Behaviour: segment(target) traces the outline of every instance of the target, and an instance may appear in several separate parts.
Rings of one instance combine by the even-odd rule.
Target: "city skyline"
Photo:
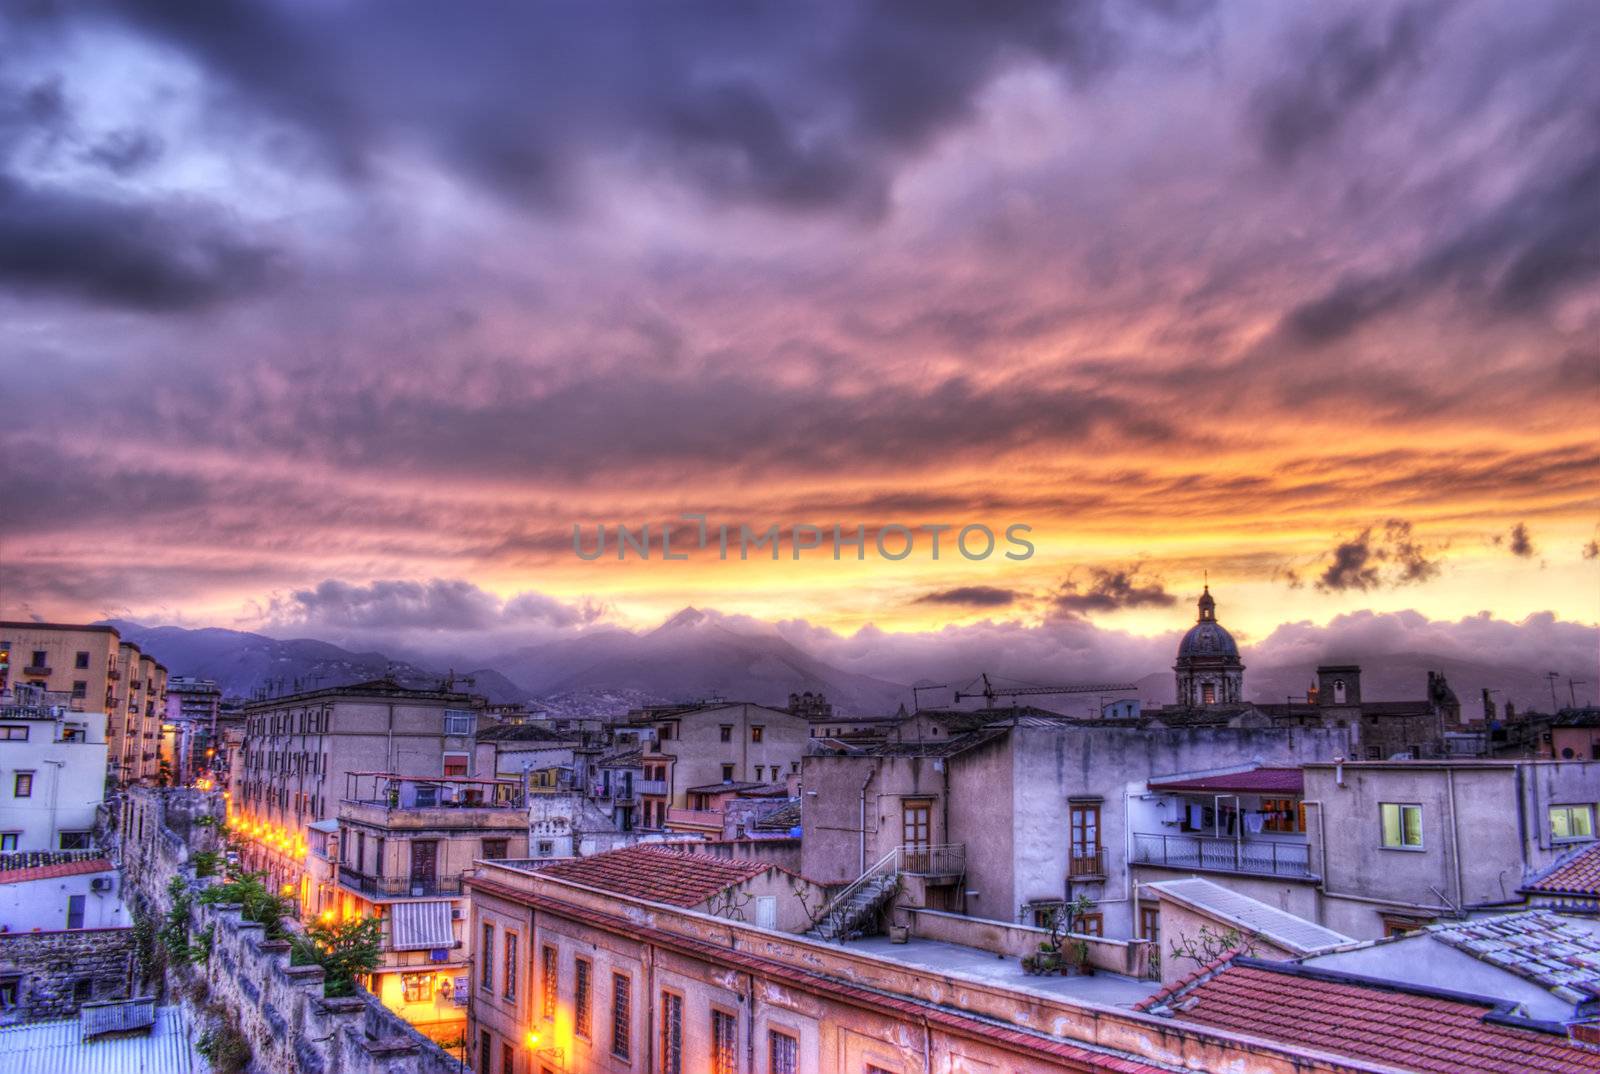
[[[359,641],[390,631],[549,640],[608,626],[646,630],[688,605],[769,623],[837,651],[1002,637],[1073,653],[1164,647],[1208,578],[1242,644],[1371,633],[1479,653],[1581,651],[1596,624],[1600,267],[1584,238],[1600,227],[1594,23],[1579,4],[1297,8],[1154,4],[986,11],[831,8],[811,16],[768,7],[736,21],[711,7],[601,15],[548,7],[463,26],[423,5],[391,19],[363,4],[217,20],[151,5],[18,9],[0,17],[12,42],[0,79],[0,316],[11,482],[0,530],[0,616],[87,621],[107,616]],[[1031,560],[583,562],[571,550],[574,525],[668,523],[689,512],[735,523],[1031,525]]]

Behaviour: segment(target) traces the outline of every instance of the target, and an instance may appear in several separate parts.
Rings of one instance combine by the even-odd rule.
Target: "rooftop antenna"
[[[913,686],[914,702],[914,711],[920,711],[920,692],[925,690],[948,689],[951,684],[929,684],[921,686]]]
[[[1569,696],[1573,708],[1577,707],[1575,692],[1575,685],[1588,685],[1587,680],[1574,680],[1569,676],[1568,680],[1569,686]]]
[[[1556,711],[1559,706],[1556,694],[1556,682],[1560,676],[1557,671],[1548,671],[1546,675],[1550,689],[1552,701],[1552,712]]]

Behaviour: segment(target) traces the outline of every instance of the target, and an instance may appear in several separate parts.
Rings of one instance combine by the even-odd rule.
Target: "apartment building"
[[[1155,991],[1157,983],[1097,976],[1046,979],[1025,975],[1014,952],[962,947],[952,942],[913,939],[903,946],[843,947],[772,929],[728,913],[729,898],[762,865],[713,859],[729,873],[681,872],[682,851],[637,848],[540,869],[516,862],[484,863],[469,880],[478,945],[471,983],[470,1061],[477,1074],[542,1074],[573,1070],[601,1074],[913,1074],[926,1071],[1089,1072],[1228,1069],[1330,1074],[1365,1070],[1284,1044],[1267,1045],[1241,1035],[1133,1012],[1126,1005]],[[1126,950],[1112,941],[1091,941],[1098,957],[1120,957]],[[1037,949],[1038,931],[1023,929],[1005,939]],[[981,927],[991,939],[1013,931],[988,922]],[[625,870],[602,869],[608,859],[627,860]]]
[[[172,747],[168,759],[176,785],[189,785],[210,770],[220,744],[220,721],[222,692],[214,680],[178,676],[169,678],[165,696],[165,725],[174,728],[171,737]]]
[[[803,714],[753,703],[708,702],[691,706],[652,709],[635,726],[653,731],[653,742],[643,747],[643,778],[634,784],[640,803],[639,827],[656,831],[668,828],[670,809],[691,809],[693,794],[714,783],[778,783],[799,772],[809,736],[809,722]]]
[[[1495,761],[1315,763],[1304,766],[1307,834],[1314,867],[1321,880],[1319,905],[1302,915],[1361,939],[1417,928],[1444,918],[1487,913],[1523,902],[1522,886],[1566,855],[1596,841],[1596,810],[1600,808],[1600,761]]]
[[[337,836],[313,829],[312,844],[326,858],[329,843],[334,847],[326,880],[314,885],[309,874],[302,883],[305,914],[327,918],[376,917],[383,921],[382,962],[367,983],[378,999],[422,1032],[444,1043],[459,1037],[464,1027],[471,940],[462,877],[477,859],[526,858],[528,846],[524,791],[518,781],[464,777],[406,778],[373,772],[350,775],[349,787],[338,803]]]
[[[15,686],[0,696],[0,852],[29,851],[87,850],[92,846],[96,812],[105,795],[107,767],[106,714],[73,709],[82,700],[28,686]]]
[[[118,783],[153,781],[159,773],[160,717],[157,698],[164,698],[167,669],[107,625],[82,625],[0,621],[0,694],[16,684],[67,697],[70,707],[105,713],[110,775]]]
[[[1034,709],[1015,715],[1006,712],[920,713],[893,738],[873,743],[817,738],[802,768],[802,874],[831,885],[874,875],[903,904],[1009,922],[1040,922],[1080,894],[1097,903],[1081,927],[1106,936],[1138,937],[1133,873],[1141,852],[1133,833],[1151,776],[1236,765],[1241,757],[1283,767],[1346,755],[1350,733],[1342,728],[1233,726],[1228,715],[1191,711],[1177,727],[1164,722],[1178,717],[1073,720]]]

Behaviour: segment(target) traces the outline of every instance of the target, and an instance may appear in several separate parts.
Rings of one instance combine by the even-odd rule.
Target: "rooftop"
[[[942,975],[963,976],[1011,989],[1063,999],[1130,1008],[1159,989],[1158,982],[1133,978],[1100,970],[1089,976],[1035,976],[1024,973],[1017,957],[998,957],[995,952],[954,943],[914,937],[904,944],[894,944],[886,937],[878,936],[854,940],[842,945],[846,950],[870,955]]]
[[[97,851],[39,852],[10,853],[0,856],[0,884],[11,884],[107,872],[115,869],[114,864]]]
[[[588,857],[558,861],[537,869],[539,875],[639,899],[684,907],[695,907],[726,889],[749,880],[777,867],[771,862],[726,858],[689,852],[656,845],[637,845]]]
[[[158,1007],[155,1022],[148,1033],[108,1036],[85,1041],[79,1018],[0,1027],[0,1055],[6,1056],[6,1069],[21,1074],[112,1074],[195,1074],[209,1068],[196,1059],[192,1049],[193,1025],[179,1006]]]
[[[1438,940],[1504,970],[1540,984],[1572,1004],[1600,998],[1600,933],[1550,911],[1533,911],[1477,920],[1445,926],[1435,925],[1427,930]]]
[[[1258,767],[1237,772],[1196,777],[1181,776],[1149,780],[1149,786],[1152,791],[1213,792],[1236,792],[1262,794],[1302,795],[1304,791],[1303,778],[1300,768]]]
[[[1573,896],[1587,898],[1600,898],[1600,843],[1593,843],[1574,853],[1564,857],[1542,875],[1521,888],[1522,893]]]
[[[1177,1020],[1428,1074],[1587,1074],[1600,1071],[1600,1052],[1578,1044],[1544,1024],[1517,1025],[1508,1005],[1490,998],[1250,958],[1232,957],[1210,964],[1151,997],[1140,1008]]]
[[[1169,899],[1206,915],[1226,921],[1296,954],[1308,954],[1355,942],[1352,938],[1205,879],[1192,878],[1151,883],[1143,886],[1159,893],[1163,899]]]

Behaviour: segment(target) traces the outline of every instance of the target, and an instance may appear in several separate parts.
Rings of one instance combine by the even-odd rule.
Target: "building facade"
[[[10,703],[0,705],[0,853],[20,851],[86,850],[92,847],[96,813],[104,798],[107,781],[106,714],[73,710],[74,698],[23,687],[8,692]]]

